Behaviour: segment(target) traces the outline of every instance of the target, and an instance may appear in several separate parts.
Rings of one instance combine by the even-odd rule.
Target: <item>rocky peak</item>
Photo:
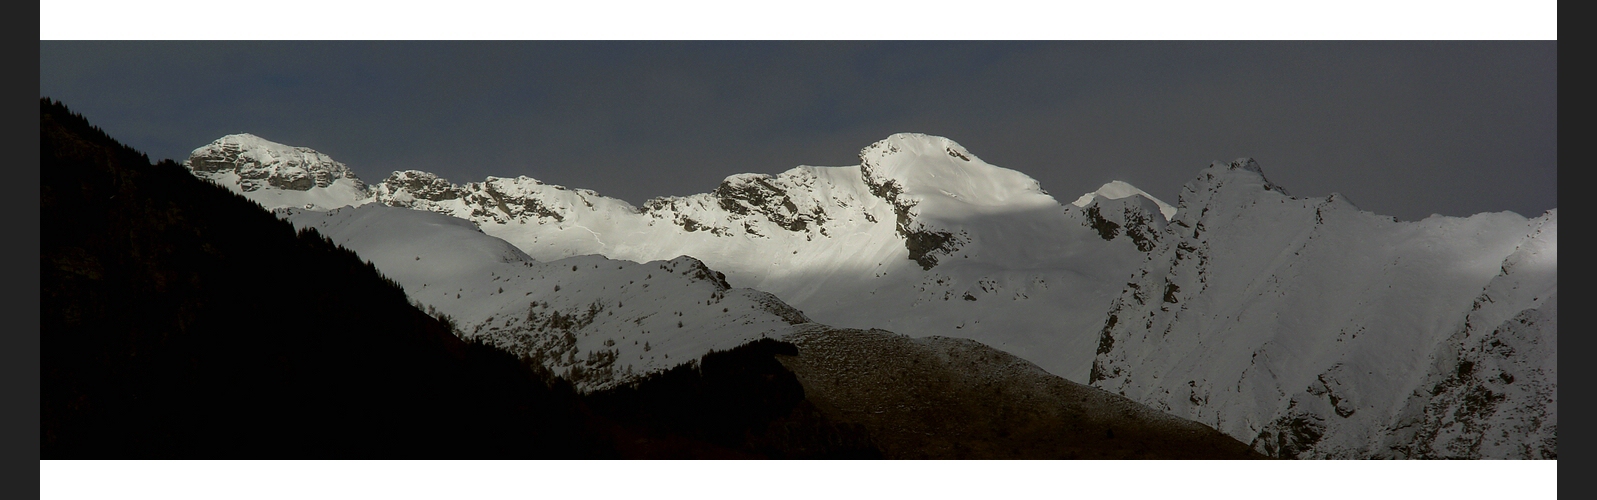
[[[859,154],[862,179],[874,194],[897,205],[914,205],[916,195],[940,192],[946,195],[958,197],[965,193],[967,201],[975,201],[967,187],[956,184],[982,183],[987,173],[980,166],[996,169],[981,161],[962,146],[947,138],[913,133],[897,133],[862,149]]]
[[[798,232],[823,225],[827,219],[826,212],[815,199],[814,193],[792,192],[807,187],[803,180],[813,181],[813,177],[794,180],[799,176],[791,172],[781,177],[758,174],[738,174],[726,178],[712,193],[719,207],[732,214],[746,216],[758,213],[763,215],[773,223],[789,231]],[[808,210],[801,209],[800,202],[807,206]]]
[[[483,181],[457,185],[429,172],[410,170],[394,173],[373,189],[375,202],[391,206],[424,210],[447,214],[481,223],[506,223],[551,220],[557,222],[566,220],[567,213],[577,207],[572,203],[580,203],[590,209],[594,206],[588,198],[598,198],[597,193],[583,189],[573,190],[560,186],[547,184],[526,176],[511,178],[488,177]],[[576,198],[572,200],[560,201],[564,198]]]
[[[564,222],[567,213],[578,209],[571,200],[562,201],[551,193],[561,192],[569,194],[566,198],[574,197],[587,207],[593,207],[589,197],[598,197],[597,193],[584,189],[570,190],[562,186],[545,184],[530,177],[520,176],[516,178],[487,177],[482,183],[469,183],[461,189],[466,206],[471,207],[470,218],[477,220],[492,220],[499,223],[545,219]]]
[[[1081,211],[1085,216],[1084,225],[1093,229],[1107,242],[1123,236],[1131,239],[1140,251],[1147,252],[1152,251],[1157,245],[1166,226],[1166,221],[1161,211],[1163,207],[1153,200],[1141,195],[1134,195],[1115,199],[1107,198],[1092,199]]]
[[[986,163],[952,140],[923,134],[896,134],[863,149],[860,154],[860,177],[871,194],[889,203],[897,216],[897,229],[913,259],[927,269],[936,265],[939,255],[951,255],[969,241],[964,231],[958,230],[962,222],[974,218],[1022,211],[1058,209],[1059,203],[1044,191],[1036,180],[1020,172]]]
[[[429,172],[415,170],[395,171],[374,189],[376,201],[392,206],[402,206],[409,207],[415,204],[415,199],[436,202],[461,198],[461,190],[447,180]]]
[[[973,154],[951,139],[919,133],[897,133],[862,149],[860,156],[863,163],[870,164],[889,157],[902,154],[918,157],[947,158],[966,162],[979,161]]]
[[[184,163],[195,175],[217,181],[229,174],[237,175],[238,188],[247,193],[269,187],[282,190],[305,191],[315,188],[327,188],[340,179],[348,179],[362,192],[367,188],[348,167],[326,155],[308,148],[283,145],[249,134],[233,134],[221,138],[205,146],[195,149]]]
[[[1260,165],[1253,158],[1239,158],[1229,162],[1214,161],[1195,178],[1184,185],[1176,206],[1177,216],[1169,221],[1173,224],[1186,228],[1192,227],[1214,210],[1221,209],[1238,208],[1252,204],[1262,195],[1269,193],[1292,198],[1291,194],[1284,188],[1274,184],[1266,178]]]

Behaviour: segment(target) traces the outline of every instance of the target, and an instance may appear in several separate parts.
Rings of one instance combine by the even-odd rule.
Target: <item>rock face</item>
[[[284,146],[249,134],[228,135],[194,151],[186,163],[197,175],[219,176],[229,174],[237,175],[240,179],[239,185],[244,192],[252,192],[268,186],[279,189],[295,191],[306,191],[313,188],[328,188],[338,179],[350,179],[359,185],[363,185],[345,165],[309,148]]]
[[[301,207],[308,205],[324,209],[362,202],[371,195],[366,186],[347,166],[309,148],[294,147],[272,142],[250,134],[227,135],[193,151],[184,164],[194,175],[239,192],[271,209],[287,206]]]
[[[806,231],[811,225],[824,228],[828,216],[819,204],[807,203],[807,210],[801,210],[795,201],[795,194],[799,201],[810,202],[814,201],[802,192],[790,194],[788,189],[808,187],[813,184],[814,177],[800,176],[787,176],[783,178],[757,174],[743,174],[730,177],[723,181],[712,194],[721,208],[729,213],[740,216],[762,216],[779,227],[792,232]],[[786,186],[774,184],[773,179]],[[685,230],[694,230],[684,225]]]
[[[1104,316],[1097,353],[1089,378],[1092,384],[1168,412],[1209,424],[1271,456],[1317,458],[1460,456],[1487,457],[1554,456],[1556,372],[1556,323],[1543,308],[1556,304],[1556,210],[1534,220],[1507,213],[1401,222],[1359,210],[1339,195],[1318,199],[1295,198],[1269,181],[1252,159],[1213,164],[1183,189],[1176,218]]]
[[[813,167],[799,167],[776,175],[754,174],[739,174],[727,177],[712,192],[682,197],[660,197],[647,200],[639,211],[653,222],[666,222],[679,228],[672,231],[701,232],[719,238],[745,237],[783,240],[796,237],[811,241],[847,226],[833,223],[838,216],[848,220],[862,217],[869,213],[860,209],[850,210],[849,198],[841,199],[818,195],[831,190],[833,179]]]
[[[373,189],[373,201],[390,206],[430,211],[459,217],[482,224],[537,223],[564,221],[562,211],[573,208],[571,201],[557,194],[569,190],[560,186],[552,186],[524,176],[512,179],[489,177],[485,181],[456,185],[434,174],[413,170],[394,173]],[[580,201],[584,196],[599,197],[596,193],[586,190],[571,191]],[[581,203],[590,208],[592,203]]]
[[[410,208],[427,208],[432,206],[423,202],[439,202],[461,198],[461,190],[445,179],[430,173],[415,170],[395,171],[373,189],[375,200],[386,205]]]
[[[1131,240],[1141,252],[1148,252],[1157,247],[1168,223],[1162,216],[1161,207],[1153,200],[1141,195],[1134,195],[1117,199],[1100,198],[1089,201],[1083,208],[1084,223],[1106,241],[1112,241],[1117,237],[1124,237]]]

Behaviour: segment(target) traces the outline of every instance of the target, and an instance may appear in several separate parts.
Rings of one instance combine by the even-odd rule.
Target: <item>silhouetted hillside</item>
[[[791,354],[777,358],[802,384],[809,399],[823,415],[841,424],[864,427],[887,459],[1239,459],[1264,458],[1245,444],[1202,424],[1165,414],[1119,395],[1057,377],[1019,358],[971,340],[941,337],[913,338],[888,332],[822,328],[787,338],[797,347]]]
[[[882,457],[863,426],[839,424],[820,413],[808,399],[798,379],[777,360],[776,355],[797,355],[796,346],[766,338],[723,352],[713,352],[700,359],[630,385],[594,394],[589,398],[597,412],[613,416],[641,433],[618,443],[625,455],[643,458],[734,458],[759,456],[777,458],[878,458]],[[683,441],[675,435],[715,445],[718,449],[682,446]]]
[[[460,341],[445,324],[411,306],[402,290],[362,260],[313,232],[300,232],[243,197],[197,179],[169,160],[152,166],[146,156],[120,144],[59,103],[41,99],[41,457],[46,458],[345,458],[553,456],[574,457],[602,455],[574,394],[498,350]]]

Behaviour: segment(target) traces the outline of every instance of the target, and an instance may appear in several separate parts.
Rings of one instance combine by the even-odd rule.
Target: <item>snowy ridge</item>
[[[743,174],[730,176],[708,193],[650,199],[640,207],[587,190],[548,184],[526,176],[456,184],[424,171],[396,172],[370,189],[376,203],[449,215],[477,223],[483,232],[513,244],[534,260],[546,262],[582,255],[596,255],[642,263],[690,255],[724,274],[731,285],[768,291],[820,322],[843,328],[882,328],[917,336],[938,335],[975,339],[1034,362],[1052,373],[1085,383],[1102,311],[1162,228],[1165,220],[1137,198],[1103,200],[1098,209],[1059,204],[1026,174],[988,164],[952,140],[920,134],[897,134],[861,149],[861,165],[834,167],[800,166],[775,175]]]
[[[480,232],[472,222],[435,213],[369,204],[323,212],[288,209],[280,211],[299,228],[311,227],[372,262],[382,272],[399,283],[422,308],[448,316],[464,338],[478,337],[545,365],[585,390],[600,389],[692,360],[712,350],[725,350],[765,336],[778,337],[809,322],[804,315],[767,293],[729,287],[722,276],[689,257],[640,264],[590,255],[547,263],[535,262],[509,243]]]
[[[1337,194],[1321,199],[1294,198],[1267,180],[1252,159],[1213,164],[1185,187],[1165,240],[1116,299],[1105,317],[1090,380],[1092,384],[1177,415],[1206,423],[1273,456],[1325,458],[1369,457],[1385,453],[1379,443],[1390,439],[1387,429],[1406,397],[1415,392],[1437,352],[1450,352],[1445,341],[1463,326],[1472,304],[1516,250],[1541,229],[1556,233],[1555,212],[1533,221],[1512,213],[1482,214],[1467,218],[1437,217],[1407,223],[1361,211]],[[1499,290],[1496,300],[1531,303],[1536,290]],[[1556,253],[1540,259],[1542,269],[1556,269]]]

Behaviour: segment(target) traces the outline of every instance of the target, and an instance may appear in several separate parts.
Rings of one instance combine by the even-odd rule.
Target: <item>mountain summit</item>
[[[288,146],[245,133],[225,136],[194,150],[183,165],[198,177],[229,188],[270,208],[289,206],[311,209],[325,209],[360,203],[370,197],[367,187],[347,166],[309,148]]]
[[[1103,185],[1097,190],[1084,194],[1071,204],[1080,207],[1085,207],[1095,199],[1117,200],[1135,196],[1142,196],[1155,203],[1166,220],[1172,220],[1175,216],[1177,209],[1128,183],[1121,181],[1111,181]]]
[[[899,133],[864,148],[860,153],[862,179],[874,190],[897,191],[897,197],[907,204],[922,205],[935,204],[948,216],[956,216],[963,212],[986,209],[1019,209],[1059,204],[1043,191],[1037,181],[1020,172],[988,164],[952,140],[923,134]]]

